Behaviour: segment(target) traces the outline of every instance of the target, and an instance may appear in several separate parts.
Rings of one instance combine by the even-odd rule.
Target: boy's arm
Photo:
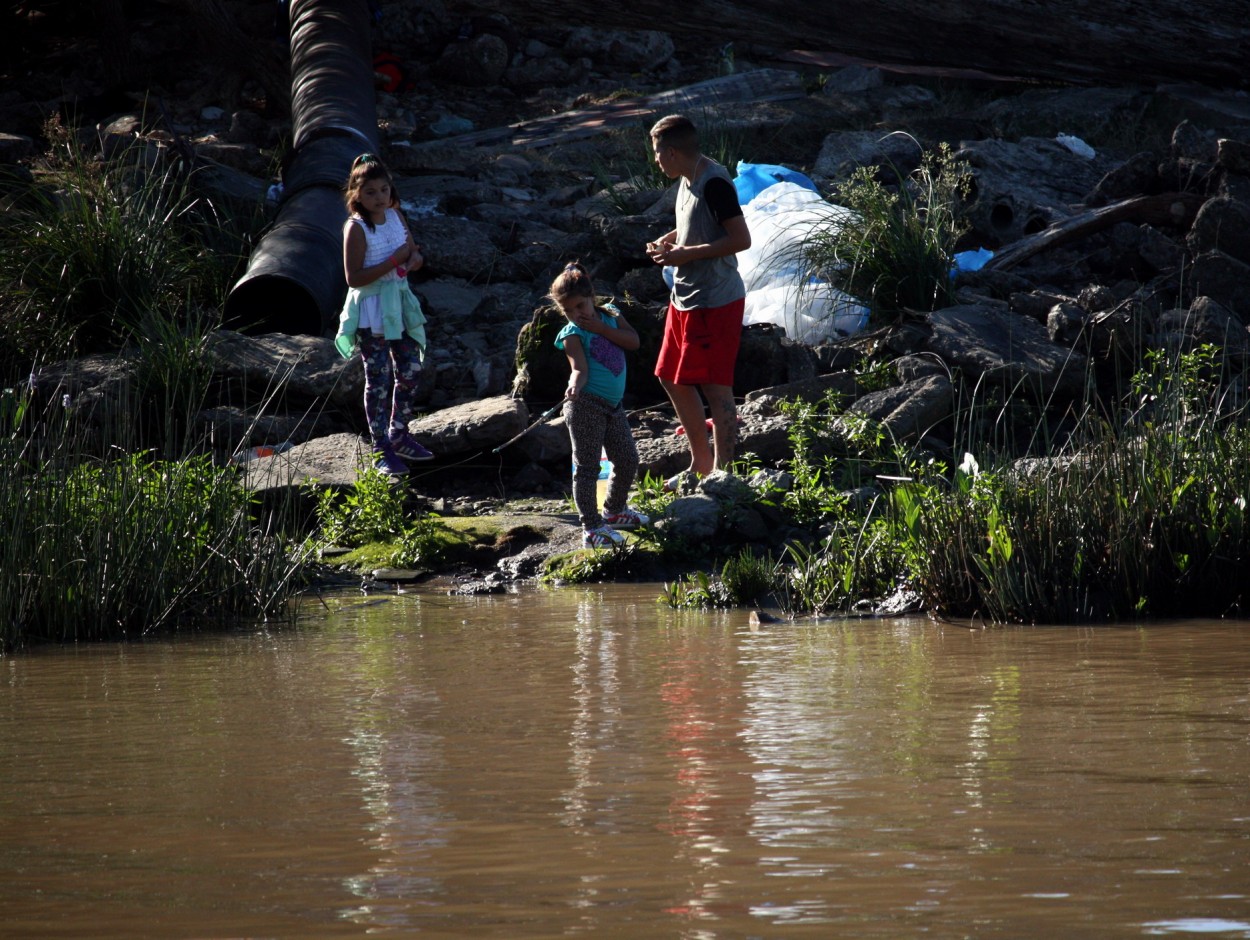
[[[739,253],[751,247],[751,237],[745,218],[740,215],[725,219],[722,224],[726,234],[710,243],[691,245],[675,246],[660,252],[659,257],[651,256],[660,263],[670,265],[679,265],[697,260],[721,257]]]

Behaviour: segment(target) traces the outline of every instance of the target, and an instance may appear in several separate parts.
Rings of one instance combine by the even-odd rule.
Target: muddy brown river
[[[296,626],[136,643],[43,649],[0,659],[0,937],[25,938],[587,937],[592,938],[1026,938],[1201,936],[1250,938],[1250,625],[1210,620],[1108,627],[976,628],[921,619],[796,621],[751,627],[746,611],[677,613],[656,602],[660,585],[610,585],[466,598],[419,592],[306,600]]]

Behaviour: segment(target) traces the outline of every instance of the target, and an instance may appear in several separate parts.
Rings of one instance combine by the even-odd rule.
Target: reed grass
[[[952,290],[951,274],[957,242],[967,227],[960,214],[968,184],[968,167],[956,160],[946,144],[922,154],[921,164],[896,187],[881,181],[877,166],[860,167],[830,196],[832,201],[852,211],[847,215],[831,216],[828,224],[810,226],[788,252],[807,280],[830,283],[866,304],[870,310],[870,322],[883,323],[906,311],[927,312],[948,304]]]
[[[208,202],[194,195],[182,167],[155,167],[140,146],[105,162],[94,162],[79,146],[76,132],[49,125],[52,152],[31,186],[13,193],[0,224],[0,320],[10,340],[0,358],[0,373],[15,380],[0,396],[0,452],[7,467],[0,484],[0,511],[9,524],[0,551],[0,650],[40,642],[131,638],[192,625],[218,625],[285,616],[303,574],[306,549],[281,505],[262,513],[232,467],[212,464],[209,443],[195,425],[211,376],[203,358],[205,342],[244,237],[219,219]],[[119,357],[118,381],[104,396],[73,398],[65,388],[37,399],[24,379],[58,357],[111,350]]]
[[[785,511],[788,525],[813,536],[789,541],[780,560],[748,566],[758,578],[771,577],[775,601],[788,613],[845,613],[906,588],[935,614],[1005,623],[1119,622],[1145,617],[1221,617],[1246,615],[1250,580],[1250,409],[1235,393],[1242,376],[1230,375],[1217,347],[1201,346],[1188,352],[1150,352],[1119,402],[1098,401],[1091,376],[1084,400],[1048,409],[1028,388],[975,387],[968,391],[953,429],[955,452],[965,455],[956,467],[918,447],[890,440],[869,420],[852,421],[832,395],[817,403],[793,402],[785,406],[794,453],[786,468],[794,481],[787,491],[758,496]],[[731,558],[718,578],[696,574],[666,587],[662,600],[676,607],[743,605],[756,590],[730,584]]]
[[[1088,418],[1069,451],[1026,463],[1005,462],[984,472],[971,461],[946,484],[921,480],[895,491],[895,508],[902,538],[909,545],[917,583],[930,606],[955,614],[979,614],[998,622],[1086,622],[1148,616],[1236,616],[1244,613],[1250,562],[1250,532],[1246,520],[1246,501],[1250,491],[1250,435],[1243,407],[1227,408],[1209,378],[1217,354],[1212,346],[1186,353],[1150,356],[1134,383],[1140,405],[1121,425]]]
[[[233,470],[213,466],[208,457],[160,461],[147,452],[123,453],[103,459],[84,458],[71,416],[40,415],[41,433],[28,434],[34,416],[12,389],[5,395],[8,425],[0,445],[8,470],[0,479],[0,510],[8,522],[5,539],[0,544],[0,646],[13,647],[46,641],[86,641],[129,638],[191,624],[217,624],[284,615],[300,570],[298,547],[277,530],[274,516],[264,523],[254,518],[252,497],[240,486]]]
[[[188,169],[178,161],[156,166],[141,143],[105,160],[96,160],[83,149],[77,132],[52,120],[44,128],[52,147],[33,184],[14,195],[0,219],[0,323],[9,337],[3,374],[12,380],[30,362],[116,348],[149,335],[153,323],[213,317],[246,250],[246,236],[219,216],[211,201],[196,195]]]

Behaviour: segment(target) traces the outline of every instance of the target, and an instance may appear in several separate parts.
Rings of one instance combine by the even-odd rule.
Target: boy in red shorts
[[[736,410],[732,387],[745,303],[745,287],[738,273],[735,255],[751,246],[751,239],[729,171],[700,152],[697,129],[687,117],[672,114],[655,123],[650,133],[656,163],[669,179],[681,178],[676,207],[676,227],[646,247],[653,262],[673,268],[673,282],[664,336],[655,371],[685,429],[691,453],[691,471],[701,475],[725,468],[733,461],[736,432]],[[698,432],[705,424],[702,398],[707,400],[713,427],[713,447],[709,447],[706,435]]]

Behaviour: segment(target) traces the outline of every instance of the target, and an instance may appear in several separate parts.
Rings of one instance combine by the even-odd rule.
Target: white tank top
[[[353,215],[351,221],[360,226],[365,238],[364,266],[368,267],[382,263],[407,242],[407,230],[395,209],[387,208],[385,222],[376,226],[372,232],[362,219]],[[361,299],[359,328],[382,334],[382,314],[380,297],[368,296]],[[393,270],[385,274],[383,278],[399,278],[397,271]]]

